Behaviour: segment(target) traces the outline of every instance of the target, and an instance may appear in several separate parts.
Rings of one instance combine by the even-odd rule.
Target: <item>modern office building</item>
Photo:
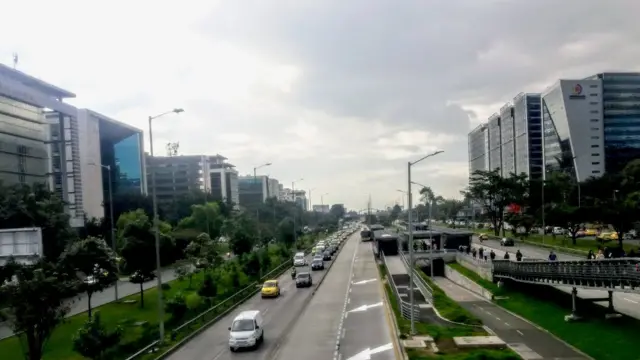
[[[640,72],[617,72],[615,73],[601,73],[588,77],[589,80],[600,80],[602,84],[602,126],[604,134],[604,163],[606,172],[618,172],[624,168],[629,161],[640,158]]]
[[[223,161],[227,158],[223,158],[224,160],[218,160],[218,162],[209,164],[209,170],[210,192],[212,200],[218,200],[233,204],[237,207],[240,202],[239,197],[238,173],[234,165],[233,165]]]
[[[75,216],[81,218],[100,218],[105,216],[104,200],[108,200],[110,184],[114,196],[131,193],[146,194],[145,167],[145,159],[143,149],[143,131],[88,109],[78,109],[75,116],[66,116],[58,112],[47,112],[46,116],[50,127],[51,141],[52,183],[55,189],[61,192],[63,181],[66,177],[66,199],[71,209],[75,211]]]
[[[308,209],[308,201],[306,196],[306,192],[303,190],[297,190],[293,191],[289,188],[284,188],[281,194],[281,201],[294,202],[300,206],[304,209]]]
[[[501,171],[504,177],[509,176],[513,173],[516,173],[515,150],[514,114],[514,107],[510,104],[505,104],[500,110],[500,126],[501,148]]]
[[[152,156],[146,155],[148,189],[151,194],[154,189],[153,185],[152,172],[155,177],[155,191],[158,203],[164,205],[169,204],[184,196],[197,191],[202,191],[211,195],[210,200],[218,200],[231,201],[237,204],[237,173],[231,164],[225,163],[227,159],[220,155],[204,155]]]
[[[489,143],[488,126],[486,123],[478,126],[468,134],[468,144],[469,166],[469,176],[471,177],[475,171],[484,171],[489,169]]]
[[[313,205],[312,207],[312,211],[322,213],[329,213],[330,209],[330,205],[321,204],[319,205]]]
[[[499,114],[496,113],[489,117],[488,122],[489,146],[489,170],[501,169],[502,163],[502,156],[501,133],[501,120]]]
[[[244,176],[239,176],[238,180],[239,202],[240,206],[248,206],[263,203],[269,196],[269,177],[262,175],[255,176],[251,175]]]
[[[543,135],[543,144],[545,172],[554,171],[562,171],[570,174],[581,182],[593,176],[601,176],[605,171],[604,127],[603,123],[602,88],[602,80],[560,80],[542,94]]]
[[[278,180],[273,178],[269,178],[268,181],[268,197],[271,198],[279,199],[280,195],[280,191],[281,185]]]
[[[76,108],[63,102],[63,99],[75,97],[75,94],[45,82],[22,72],[0,64],[0,180],[5,184],[19,184],[50,183],[50,163],[49,128],[46,124],[45,109],[55,110],[73,117],[76,113]]]
[[[515,167],[518,174],[526,174],[529,179],[541,179],[543,171],[542,125],[541,96],[539,93],[520,93],[513,99],[514,115],[515,153]]]

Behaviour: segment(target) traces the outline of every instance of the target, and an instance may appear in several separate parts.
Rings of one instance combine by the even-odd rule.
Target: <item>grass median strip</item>
[[[457,263],[448,264],[455,270],[499,297],[495,302],[502,307],[536,324],[592,357],[599,360],[638,359],[637,338],[640,321],[627,317],[609,320],[604,319],[605,309],[588,301],[580,300],[577,305],[580,315],[584,317],[582,321],[574,322],[566,322],[563,317],[571,312],[571,296],[561,291],[548,286],[540,285],[522,284],[511,282],[501,287],[483,278],[475,272]]]
[[[482,321],[465,309],[452,299],[428,276],[421,270],[419,273],[421,278],[425,280],[433,290],[433,305],[438,311],[442,317],[451,321],[465,324],[473,326],[482,326]]]
[[[453,341],[453,337],[487,335],[483,328],[467,326],[456,326],[446,327],[420,322],[415,322],[415,328],[417,335],[427,335],[432,337],[440,350],[440,354],[433,354],[428,348],[424,349],[406,349],[410,360],[442,359],[451,360],[471,360],[478,359],[515,360],[521,358],[509,349],[478,349],[470,350],[457,348]],[[387,280],[384,285],[386,294],[388,298],[399,329],[399,338],[406,339],[410,337],[411,329],[410,321],[402,317],[399,306],[398,300],[390,285]],[[384,265],[380,265],[379,268],[381,278],[385,278],[387,274]]]

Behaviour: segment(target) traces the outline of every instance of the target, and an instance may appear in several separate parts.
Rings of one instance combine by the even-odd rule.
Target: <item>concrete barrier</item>
[[[461,274],[449,266],[447,264],[445,267],[445,277],[456,284],[481,296],[490,301],[493,299],[493,294],[481,286],[465,276]]]
[[[481,260],[474,259],[468,255],[462,254],[459,253],[456,258],[457,262],[464,267],[479,274],[483,278],[489,281],[493,281],[493,274],[491,268],[490,263],[482,261],[482,266],[479,264]]]

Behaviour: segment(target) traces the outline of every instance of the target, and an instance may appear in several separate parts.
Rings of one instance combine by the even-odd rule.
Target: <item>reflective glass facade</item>
[[[501,130],[500,119],[499,115],[495,114],[489,118],[488,122],[489,144],[489,170],[493,170],[501,168],[502,164]]]
[[[468,134],[468,145],[469,167],[469,176],[471,177],[475,171],[482,170],[488,170],[488,129],[486,124],[482,124]]]
[[[501,147],[502,156],[501,163],[501,168],[503,176],[508,176],[511,174],[516,172],[515,161],[515,148],[514,115],[513,107],[510,105],[505,105],[500,110],[500,115]]]
[[[640,158],[640,73],[602,73],[590,77],[590,79],[601,79],[603,86],[603,114],[604,130],[605,164],[606,172],[620,172],[629,161]]]
[[[49,164],[49,160],[46,129],[43,109],[4,97],[0,96],[0,180],[7,184],[14,184],[18,183],[31,184],[38,182],[46,183]]]
[[[129,191],[142,192],[143,169],[141,154],[141,141],[139,133],[135,133],[113,145],[114,149],[116,170],[117,177],[115,177],[119,191]]]
[[[542,122],[541,99],[540,94],[523,94],[517,95],[514,101],[515,155],[516,169],[517,173],[524,173],[531,178],[535,179],[542,177],[543,161],[542,138]]]
[[[238,185],[239,201],[241,206],[262,203],[266,197],[264,192],[265,184],[264,185],[265,178],[261,176],[256,177],[250,176],[242,176],[238,178]]]

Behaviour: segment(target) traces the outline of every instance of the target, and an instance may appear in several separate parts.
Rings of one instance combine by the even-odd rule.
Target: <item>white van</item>
[[[240,348],[256,348],[259,344],[263,342],[264,338],[263,319],[259,311],[255,310],[244,311],[235,317],[229,329],[229,346],[232,353]]]
[[[293,260],[294,266],[306,266],[306,260],[304,252],[299,252],[294,255],[294,259]]]

